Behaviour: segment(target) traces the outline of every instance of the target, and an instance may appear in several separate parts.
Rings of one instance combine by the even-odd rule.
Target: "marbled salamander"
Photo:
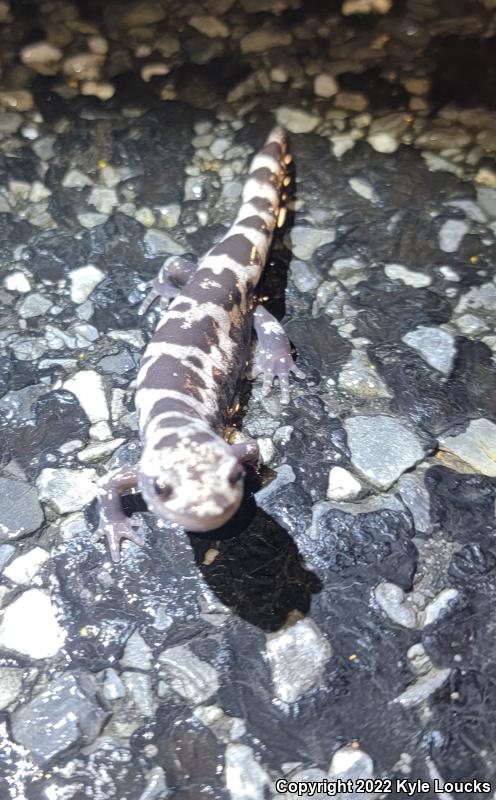
[[[107,538],[113,560],[119,561],[120,540],[127,538],[142,545],[141,537],[133,530],[133,521],[122,511],[120,495],[127,490],[138,487],[150,511],[191,531],[208,531],[220,527],[238,510],[243,494],[243,462],[257,460],[258,450],[255,441],[230,445],[221,437],[246,364],[253,326],[258,338],[258,351],[254,373],[263,373],[264,390],[268,392],[276,375],[279,381],[283,403],[289,400],[289,372],[304,377],[294,364],[288,338],[279,322],[262,306],[257,304],[256,288],[262,273],[276,225],[283,225],[285,209],[281,202],[282,188],[288,184],[287,167],[292,158],[287,154],[284,130],[276,127],[252,162],[237,218],[222,240],[213,247],[197,265],[181,257],[169,257],[150,286],[150,292],[140,308],[141,314],[158,298],[171,301],[144,353],[137,379],[136,404],[143,447],[140,461],[136,466],[117,469],[99,483],[100,519],[95,539]]]

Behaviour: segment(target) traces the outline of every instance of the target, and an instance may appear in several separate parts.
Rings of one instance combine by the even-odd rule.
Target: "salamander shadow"
[[[273,632],[280,629],[294,613],[306,615],[310,608],[312,596],[322,589],[320,578],[305,566],[296,544],[286,530],[256,504],[254,493],[260,486],[259,479],[254,472],[248,471],[245,487],[245,498],[239,510],[233,518],[221,528],[208,534],[186,532],[196,564],[208,586],[220,601],[241,618],[266,632]],[[146,506],[140,494],[123,495],[123,508],[127,514],[139,511],[146,511]]]
[[[220,601],[243,619],[267,632],[277,631],[285,624],[292,611],[305,616],[310,608],[312,595],[317,593],[322,589],[320,579],[306,567],[294,541],[284,529],[258,506],[252,496],[244,502],[242,507],[232,520],[215,534],[215,539],[196,534],[188,534],[197,564],[210,588]]]

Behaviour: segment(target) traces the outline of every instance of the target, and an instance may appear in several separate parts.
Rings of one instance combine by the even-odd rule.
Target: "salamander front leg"
[[[157,277],[145,284],[150,290],[148,294],[141,304],[138,313],[143,315],[153,303],[159,298],[161,299],[161,305],[166,306],[169,300],[175,297],[188,282],[196,270],[198,265],[192,260],[181,256],[174,256],[167,259],[160,269]]]
[[[270,391],[274,378],[278,377],[281,394],[281,401],[286,404],[290,400],[289,387],[289,375],[292,371],[298,378],[305,378],[304,373],[296,366],[291,353],[291,345],[284,329],[275,317],[269,313],[265,307],[258,306],[254,314],[254,325],[258,340],[258,344],[253,371],[253,377],[259,374],[263,374],[263,385],[262,390],[265,395]]]
[[[112,559],[116,564],[120,559],[120,544],[123,539],[129,539],[139,546],[143,546],[143,539],[132,528],[140,523],[124,514],[121,503],[121,494],[128,489],[137,488],[138,484],[138,465],[116,469],[100,481],[98,490],[99,510],[99,522],[98,527],[93,537],[93,541],[96,542],[105,537],[108,543]]]
[[[260,456],[258,444],[254,439],[248,439],[242,442],[238,442],[230,445],[231,452],[232,452],[241,464],[248,464],[252,466],[256,466]]]

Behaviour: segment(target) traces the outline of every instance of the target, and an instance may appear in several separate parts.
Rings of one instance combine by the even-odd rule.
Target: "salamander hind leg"
[[[265,394],[269,392],[275,377],[278,377],[281,394],[281,401],[286,404],[290,400],[289,385],[289,375],[292,371],[297,378],[305,378],[304,373],[296,366],[291,351],[291,345],[282,325],[262,306],[258,306],[254,314],[254,325],[258,341],[258,345],[253,372],[254,377],[259,374],[263,374],[263,385],[262,390]]]
[[[132,528],[140,523],[124,515],[121,503],[121,494],[128,489],[137,488],[138,482],[138,467],[136,466],[126,467],[116,469],[100,481],[98,490],[99,512],[99,524],[93,536],[93,541],[97,542],[103,538],[107,539],[112,560],[117,563],[120,559],[120,547],[123,539],[129,539],[139,546],[143,546],[143,538]]]
[[[146,285],[149,291],[139,308],[138,313],[143,315],[156,300],[160,298],[162,306],[166,306],[169,300],[175,297],[188,282],[197,269],[197,264],[191,259],[180,256],[174,256],[167,259],[160,269],[157,277],[147,283]]]

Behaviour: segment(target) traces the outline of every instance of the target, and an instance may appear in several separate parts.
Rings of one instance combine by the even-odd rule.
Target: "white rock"
[[[464,432],[450,437],[446,433],[439,437],[439,443],[442,450],[449,452],[478,472],[491,477],[496,477],[496,425],[488,419],[482,418],[472,420]]]
[[[282,629],[276,633],[267,635],[267,655],[270,665],[273,684],[276,697],[283,702],[288,703],[294,702],[317,684],[325,666],[332,654],[331,646],[326,638],[312,620],[307,618],[298,621],[290,627]]]
[[[12,22],[13,18],[10,13],[10,5],[9,0],[0,0],[0,23]]]
[[[321,73],[314,78],[314,92],[317,96],[327,98],[334,96],[339,90],[338,84],[333,76],[326,73]]]
[[[155,44],[156,48],[164,57],[169,58],[180,50],[181,45],[178,39],[174,37],[169,34],[165,34],[157,40]]]
[[[9,109],[14,109],[21,112],[32,110],[34,103],[33,96],[30,91],[21,89],[11,90],[0,91],[0,106],[3,106]]]
[[[394,583],[383,581],[374,589],[374,596],[377,603],[392,621],[407,628],[412,628],[416,627],[416,617],[414,611],[404,603],[405,597],[403,590]]]
[[[47,41],[41,41],[26,46],[21,50],[20,55],[22,61],[29,66],[33,64],[52,64],[60,61],[63,55],[62,51],[57,47]]]
[[[474,286],[465,294],[461,297],[455,309],[455,313],[459,314],[472,309],[478,309],[482,308],[492,313],[496,308],[496,286],[492,283],[486,283],[479,286]]]
[[[443,276],[447,280],[451,282],[459,282],[460,278],[459,274],[451,267],[447,265],[442,265],[444,266],[439,267],[439,271]]]
[[[115,189],[98,187],[94,187],[90,193],[88,200],[89,204],[94,206],[101,214],[110,214],[119,201]]]
[[[0,627],[0,647],[37,659],[54,657],[63,645],[67,634],[58,624],[50,596],[46,592],[39,589],[29,589],[19,596],[5,609]]]
[[[199,658],[185,646],[176,646],[164,650],[159,656],[160,674],[164,681],[178,694],[193,705],[204,703],[219,690],[219,682],[217,673],[211,665]]]
[[[78,460],[83,463],[96,463],[110,456],[125,440],[124,438],[120,437],[115,439],[109,440],[99,444],[93,444],[86,447],[77,454]]]
[[[418,705],[425,700],[446,682],[451,672],[451,668],[441,669],[433,668],[425,675],[421,676],[393,701],[398,703],[405,708],[409,708]]]
[[[44,184],[39,181],[35,181],[32,185],[29,198],[31,202],[36,203],[40,202],[48,198],[52,194],[51,190],[47,188]]]
[[[310,259],[315,250],[325,244],[332,243],[335,239],[335,229],[320,229],[302,225],[295,225],[291,231],[291,237],[293,254],[296,258],[304,261]]]
[[[30,582],[49,558],[48,552],[40,547],[35,547],[24,554],[18,557],[7,566],[4,570],[4,575],[14,583],[22,585]]]
[[[375,13],[386,14],[392,8],[392,0],[345,0],[342,6],[342,14],[345,16],[356,14],[362,14]]]
[[[93,213],[83,213],[77,215],[78,220],[83,227],[90,229],[104,223],[107,219],[107,215],[102,214],[98,213]]]
[[[283,106],[275,110],[277,123],[292,133],[307,133],[313,131],[318,125],[320,121],[319,117],[302,109]]]
[[[108,420],[110,415],[105,392],[104,382],[102,376],[94,370],[82,370],[76,373],[63,384],[64,389],[73,393],[77,398],[81,406],[92,423],[102,420]]]
[[[230,793],[232,800],[266,800],[266,790],[271,783],[269,776],[256,760],[251,748],[246,745],[236,743],[227,745],[225,753],[225,774],[226,788]]]
[[[478,187],[477,190],[477,204],[483,211],[483,213],[493,219],[496,218],[496,188]]]
[[[44,468],[36,482],[41,500],[47,502],[59,513],[63,514],[83,509],[97,494],[96,472],[92,469],[81,469],[73,470],[66,468],[55,469],[51,468]]]
[[[335,466],[330,469],[327,493],[328,499],[339,501],[340,500],[346,500],[356,498],[362,489],[360,482],[347,470],[339,466]]]
[[[91,294],[95,287],[101,283],[107,275],[94,265],[87,265],[70,271],[69,276],[71,283],[71,300],[77,304],[81,304],[85,302]]]
[[[450,219],[443,224],[439,232],[439,245],[441,250],[448,253],[456,252],[458,249],[463,238],[470,228],[468,223],[464,220]]]
[[[329,769],[329,777],[334,780],[348,780],[367,779],[372,777],[374,766],[371,757],[363,750],[349,746],[346,746],[339,749],[333,754]]]
[[[451,200],[453,201],[448,201],[444,204],[461,210],[466,214],[467,218],[475,222],[483,224],[487,222],[487,217],[483,210],[474,202],[470,200]]]
[[[87,42],[89,50],[93,53],[101,55],[105,55],[108,51],[109,47],[107,40],[103,36],[99,35],[93,35],[88,37]]]
[[[385,132],[371,133],[367,138],[367,140],[374,150],[380,153],[387,154],[393,153],[399,148],[399,142],[391,133]]]
[[[284,83],[288,80],[289,76],[286,70],[281,66],[276,66],[271,69],[270,73],[270,77],[273,82],[278,83]]]
[[[31,289],[30,283],[27,277],[21,271],[17,271],[10,273],[4,278],[3,285],[9,291],[15,291],[19,293],[28,293]]]
[[[135,219],[143,225],[143,226],[148,228],[153,226],[155,222],[155,216],[151,208],[147,207],[141,207],[136,210],[135,215]]]
[[[170,68],[167,64],[163,63],[148,63],[142,67],[141,72],[142,79],[146,82],[149,82],[153,77],[166,75],[170,72]]]
[[[424,609],[424,625],[426,626],[435,622],[449,610],[451,606],[459,596],[459,592],[453,588],[446,588],[439,593]]]
[[[162,20],[166,17],[166,12],[156,0],[137,0],[137,2],[132,3],[131,6],[127,7],[122,19],[123,23],[129,28],[151,25]]]
[[[201,33],[211,38],[225,38],[229,36],[230,32],[228,27],[222,20],[217,17],[206,15],[199,15],[190,17],[189,24]]]
[[[79,53],[66,59],[63,64],[63,69],[68,77],[83,81],[86,80],[91,81],[99,79],[101,68],[104,62],[104,57],[98,54],[88,52],[84,53]]]
[[[399,419],[385,415],[347,417],[344,423],[353,464],[357,471],[378,488],[387,489],[398,479],[403,472],[413,466],[424,458],[424,452],[418,437]]]
[[[70,169],[65,174],[62,180],[62,186],[66,189],[82,189],[86,186],[91,186],[93,182],[88,176],[76,169]]]
[[[292,37],[290,33],[282,30],[277,31],[271,28],[261,29],[252,31],[243,36],[240,42],[240,48],[242,53],[258,53],[278,47],[286,47],[290,45],[292,41]]]
[[[431,277],[421,272],[411,270],[400,264],[387,264],[384,269],[385,272],[388,277],[393,280],[399,280],[408,285],[418,288],[422,288],[430,285],[432,281]]]
[[[354,147],[356,143],[355,139],[348,132],[343,134],[336,134],[331,137],[332,151],[334,156],[339,159],[343,155]]]
[[[488,329],[488,323],[475,315],[471,314],[464,314],[455,321],[456,326],[461,333],[467,336],[479,335]]]
[[[445,375],[449,375],[452,369],[455,356],[456,356],[456,342],[454,336],[441,328],[425,326],[419,326],[413,331],[407,333],[402,337],[402,341],[410,347],[417,351],[428,364],[438,371]]]
[[[354,177],[349,179],[349,184],[352,190],[360,196],[365,199],[375,204],[379,202],[379,199],[374,189],[370,183],[363,179]]]
[[[115,85],[106,81],[84,81],[81,85],[80,90],[82,95],[89,96],[95,96],[104,101],[110,99],[115,93]]]

